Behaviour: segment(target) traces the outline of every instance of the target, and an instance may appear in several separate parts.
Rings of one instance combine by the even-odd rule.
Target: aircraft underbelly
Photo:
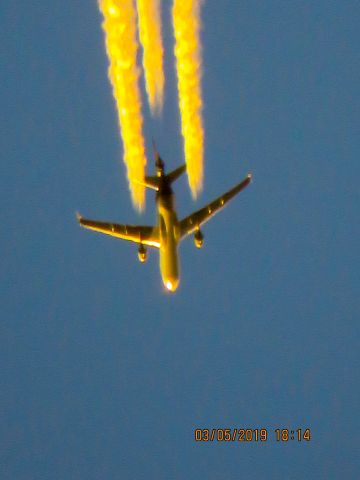
[[[179,283],[179,271],[177,250],[178,242],[176,237],[178,228],[176,215],[174,211],[165,209],[161,209],[159,222],[160,224],[160,234],[161,238],[160,245],[160,269],[163,282],[166,288],[171,291],[175,291]]]

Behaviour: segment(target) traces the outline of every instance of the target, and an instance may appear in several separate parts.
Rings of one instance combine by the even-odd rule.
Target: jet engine
[[[197,248],[201,248],[203,246],[204,238],[204,237],[199,228],[195,233],[194,236],[194,241],[195,245]]]
[[[147,250],[141,243],[138,250],[138,257],[140,262],[143,263],[147,260]]]

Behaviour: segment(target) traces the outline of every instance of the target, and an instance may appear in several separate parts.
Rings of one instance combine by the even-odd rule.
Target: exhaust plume
[[[133,204],[142,211],[145,201],[145,188],[142,184],[145,170],[146,160],[142,127],[143,122],[141,110],[141,96],[138,83],[139,77],[139,71],[136,64],[138,45],[136,33],[136,11],[133,0],[98,0],[100,10],[104,18],[102,26],[105,33],[106,50],[109,60],[109,76],[116,102],[121,136],[123,141],[124,159],[127,169],[127,173]]]
[[[202,115],[201,70],[200,23],[200,12],[201,0],[174,0],[173,9],[173,22],[175,38],[175,52],[178,83],[179,106],[181,117],[181,126],[184,145],[184,152],[190,188],[194,199],[202,188],[203,170],[204,135]]]
[[[164,83],[165,83],[163,67],[163,58],[164,54],[162,40],[161,23],[160,0],[137,0],[137,4],[140,42],[143,48],[143,67],[145,74],[146,89],[150,107],[152,114],[156,114],[161,113],[163,105]]]

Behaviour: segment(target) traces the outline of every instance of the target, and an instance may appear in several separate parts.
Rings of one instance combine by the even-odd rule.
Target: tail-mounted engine
[[[141,263],[144,263],[147,259],[147,249],[143,246],[145,245],[140,244],[138,251],[138,258]]]
[[[196,247],[198,248],[202,248],[204,240],[204,237],[199,228],[195,233],[194,236],[194,242]]]

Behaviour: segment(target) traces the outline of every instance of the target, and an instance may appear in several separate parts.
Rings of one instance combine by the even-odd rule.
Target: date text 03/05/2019
[[[201,429],[199,428],[194,430],[195,442],[265,442],[273,440],[280,442],[289,442],[293,441],[302,442],[309,442],[311,439],[311,432],[310,428],[296,428],[292,429],[286,428],[269,429],[265,428],[255,429],[233,428],[223,428]]]

